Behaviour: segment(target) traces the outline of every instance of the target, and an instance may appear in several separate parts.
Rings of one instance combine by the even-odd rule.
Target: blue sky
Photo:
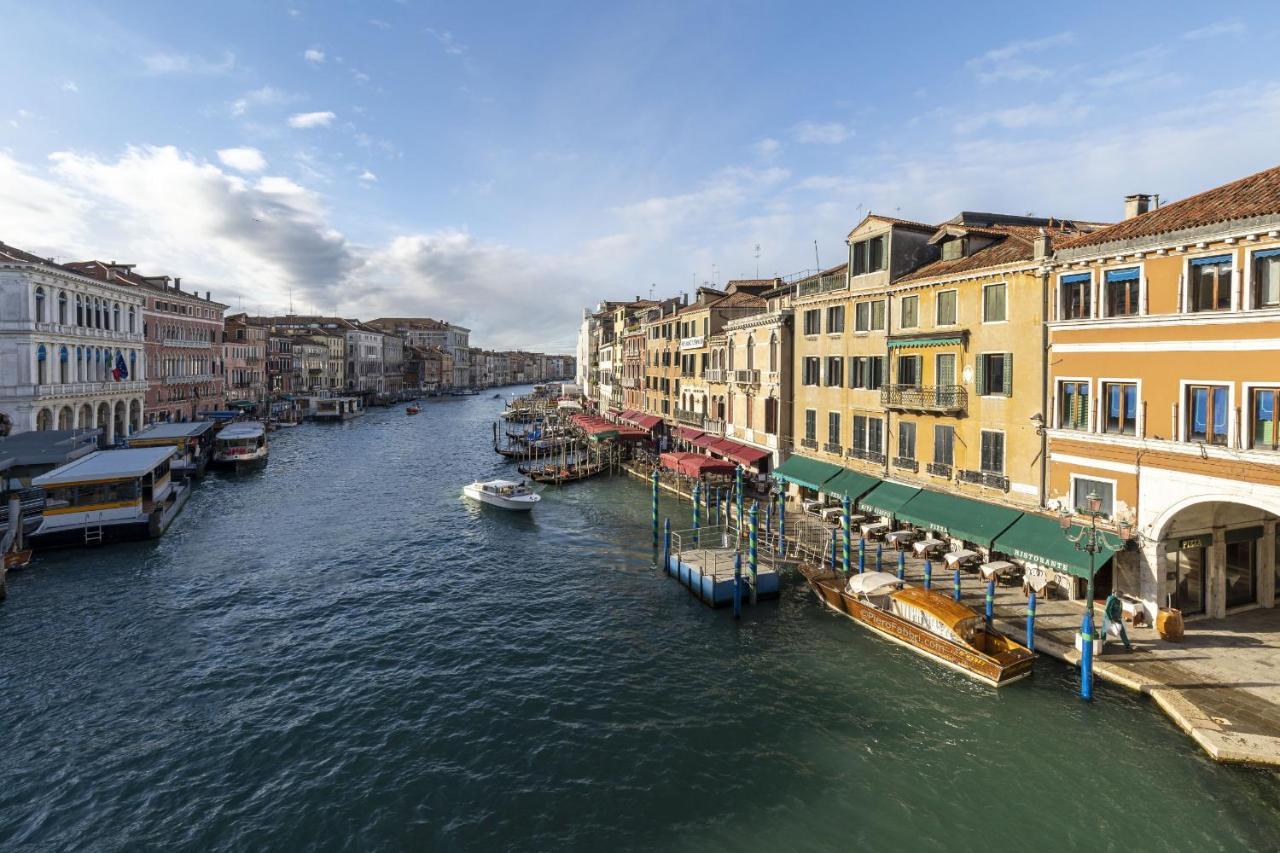
[[[761,275],[793,273],[814,265],[814,240],[823,266],[840,262],[845,234],[867,210],[934,222],[966,209],[1111,220],[1128,192],[1158,192],[1170,200],[1280,163],[1280,77],[1274,68],[1280,25],[1263,4],[1223,7],[1158,3],[983,6],[760,2],[451,4],[425,1],[309,2],[15,4],[5,12],[6,49],[0,59],[8,94],[0,111],[0,240],[64,259],[130,260],[256,312],[308,308],[354,316],[428,313],[469,325],[480,345],[570,349],[581,308],[601,298],[687,291],[706,281],[755,275],[757,243]]]

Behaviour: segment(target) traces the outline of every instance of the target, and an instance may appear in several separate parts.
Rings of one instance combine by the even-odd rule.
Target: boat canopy
[[[153,441],[183,439],[200,437],[214,427],[215,422],[211,420],[163,423],[158,423],[145,427],[128,438],[130,444]]]
[[[1021,511],[974,499],[923,489],[897,510],[896,516],[899,521],[904,521],[925,529],[939,532],[989,548],[996,537],[1005,531],[1021,517]]]
[[[32,479],[32,485],[44,488],[80,483],[111,482],[141,478],[166,462],[176,452],[172,445],[114,450],[97,451]]]
[[[903,506],[920,492],[919,487],[909,486],[889,481],[882,481],[869,492],[857,500],[859,507],[868,512],[878,515],[891,518],[895,516]]]
[[[947,595],[937,591],[920,587],[909,587],[904,589],[891,593],[891,606],[895,614],[937,635],[959,642],[971,643],[981,618],[976,611],[954,600]]]
[[[1028,513],[1023,515],[1010,527],[995,538],[994,549],[1016,559],[1053,571],[1061,572],[1087,579],[1089,575],[1089,558],[1087,553],[1075,549],[1075,545],[1064,536],[1056,519]],[[1069,532],[1072,537],[1080,534],[1080,526],[1074,526]],[[1099,562],[1099,568],[1105,560],[1104,556]]]
[[[851,575],[846,588],[850,594],[872,594],[881,590],[894,588],[902,582],[893,574],[886,572],[866,572]]]
[[[265,434],[265,429],[262,423],[254,421],[246,421],[231,424],[223,428],[216,438],[220,440],[231,440],[257,438]]]
[[[840,466],[803,456],[793,455],[774,471],[776,477],[818,491],[824,491],[824,484],[844,470]]]

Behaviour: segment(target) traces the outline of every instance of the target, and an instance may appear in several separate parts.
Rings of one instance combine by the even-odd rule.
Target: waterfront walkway
[[[1097,678],[1149,695],[1185,731],[1217,761],[1280,767],[1280,609],[1260,609],[1231,616],[1230,620],[1199,620],[1188,623],[1183,643],[1161,641],[1154,629],[1126,627],[1135,652],[1125,652],[1118,639],[1111,640],[1093,664]],[[1078,666],[1079,658],[1075,645],[1084,603],[1042,598],[1037,600],[1035,650]],[[819,543],[829,543],[820,553],[828,560],[830,527],[811,517],[788,512],[788,555],[817,560]],[[994,613],[996,626],[1021,642],[1025,640],[1027,602],[1019,586],[997,586]],[[980,612],[984,611],[986,584],[977,574],[961,572],[962,600]],[[949,593],[953,591],[953,573],[935,560],[932,572],[932,587]],[[908,582],[923,585],[924,562],[907,553],[905,573]],[[883,570],[896,573],[898,553],[885,548]],[[875,544],[868,542],[867,570],[874,569]],[[1094,610],[1101,630],[1101,606]],[[855,537],[852,561],[856,565],[857,541]]]

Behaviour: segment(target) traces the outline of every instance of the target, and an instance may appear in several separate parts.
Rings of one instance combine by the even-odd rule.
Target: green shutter
[[[1004,365],[1003,388],[1003,395],[1007,397],[1011,396],[1012,390],[1012,353],[1006,353],[1003,355]]]
[[[975,359],[975,393],[980,397],[985,391],[983,384],[984,379],[983,374],[983,365],[984,357],[982,354],[978,354]]]

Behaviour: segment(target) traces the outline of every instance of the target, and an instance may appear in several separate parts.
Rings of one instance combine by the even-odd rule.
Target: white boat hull
[[[515,497],[508,497],[486,492],[472,485],[464,486],[463,493],[468,498],[492,506],[511,511],[529,511],[541,500],[537,494],[524,495]]]

